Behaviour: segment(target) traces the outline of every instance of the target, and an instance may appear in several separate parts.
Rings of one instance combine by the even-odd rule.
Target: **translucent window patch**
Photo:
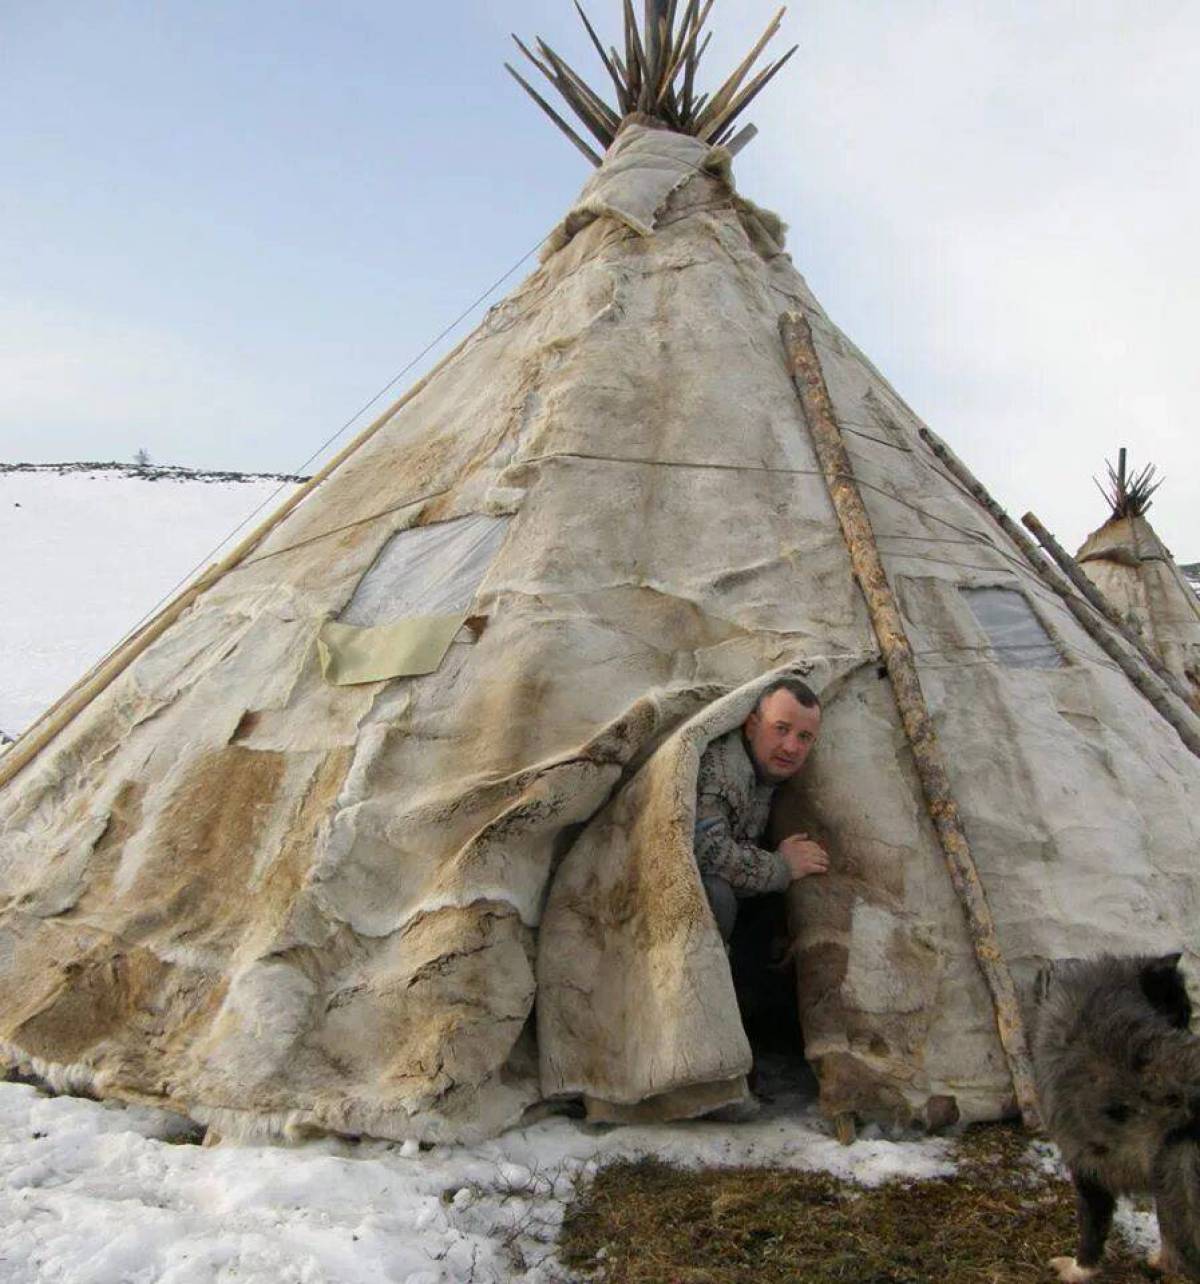
[[[963,588],[962,593],[974,616],[985,632],[999,662],[1009,667],[1020,668],[1055,668],[1064,666],[1062,656],[1023,594],[1015,590],[1000,588]]]
[[[510,518],[476,515],[402,531],[393,536],[357,587],[352,598],[339,617],[339,623],[362,628],[394,623],[410,617],[450,615],[466,611],[502,542]]]
[[[397,533],[381,551],[337,621],[325,623],[316,641],[324,677],[335,686],[352,685],[427,674],[438,669],[467,617],[468,609],[503,539],[509,517],[473,516]]]

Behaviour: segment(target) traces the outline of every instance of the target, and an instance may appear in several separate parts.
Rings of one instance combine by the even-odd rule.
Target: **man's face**
[[[781,783],[791,778],[800,770],[814,745],[820,728],[821,714],[820,708],[803,706],[790,692],[780,689],[769,695],[747,719],[744,725],[745,736],[760,774],[774,783]]]

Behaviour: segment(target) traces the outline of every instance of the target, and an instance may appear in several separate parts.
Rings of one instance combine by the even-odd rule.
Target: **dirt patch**
[[[825,1174],[759,1169],[685,1171],[651,1160],[606,1167],[565,1219],[561,1259],[582,1277],[610,1284],[877,1284],[924,1284],[952,1280],[957,1284],[1020,1284],[1056,1278],[1046,1265],[1051,1256],[1073,1252],[1075,1229],[1072,1192],[1065,1181],[1040,1174],[1022,1160],[1030,1139],[1015,1126],[991,1126],[970,1130],[958,1145],[959,1174],[954,1178],[886,1185],[870,1191]],[[1160,1279],[1139,1262],[1114,1233],[1099,1284],[1125,1284]]]

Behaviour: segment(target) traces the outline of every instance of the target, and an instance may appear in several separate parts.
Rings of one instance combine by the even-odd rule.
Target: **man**
[[[730,941],[737,916],[739,899],[786,889],[793,881],[829,870],[829,858],[821,846],[801,833],[786,836],[773,851],[762,846],[775,788],[799,773],[816,741],[822,715],[818,698],[804,682],[785,677],[768,685],[742,726],[711,743],[700,761],[694,850],[704,885],[723,939]]]

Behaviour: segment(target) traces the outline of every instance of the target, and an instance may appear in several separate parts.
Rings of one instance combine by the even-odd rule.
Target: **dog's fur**
[[[1097,1272],[1118,1195],[1139,1192],[1154,1194],[1163,1248],[1158,1264],[1200,1282],[1200,1040],[1187,1032],[1192,1009],[1178,966],[1179,954],[1160,957],[1104,957],[1088,960],[1065,960],[1048,966],[1039,977],[1032,1049],[1043,1120],[1071,1172],[1076,1191],[1079,1243],[1075,1258],[1054,1258],[1051,1264],[1064,1282],[1088,1280]]]

